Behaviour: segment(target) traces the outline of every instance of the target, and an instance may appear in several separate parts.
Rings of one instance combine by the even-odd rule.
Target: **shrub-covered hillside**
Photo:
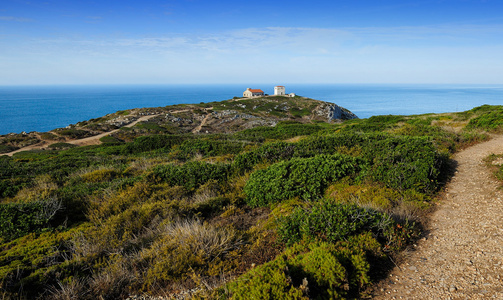
[[[0,287],[3,298],[26,299],[125,299],[132,295],[167,296],[224,299],[337,299],[365,297],[371,285],[384,277],[401,250],[421,234],[421,226],[436,194],[450,175],[449,157],[456,150],[487,138],[483,130],[495,130],[473,120],[481,118],[480,110],[487,112],[489,118],[502,118],[499,108],[481,107],[461,114],[410,116],[382,116],[339,123],[280,121],[274,127],[266,126],[225,133],[204,134],[182,133],[160,133],[140,136],[128,142],[118,138],[99,145],[20,152],[11,157],[0,155]]]
[[[36,132],[0,135],[0,153],[8,153],[29,146],[40,148],[55,146],[59,148],[69,147],[63,143],[73,140],[87,138],[105,133],[110,133],[101,140],[108,143],[132,141],[139,136],[155,134],[170,134],[203,133],[208,134],[229,133],[262,126],[273,126],[283,121],[295,121],[301,123],[308,123],[316,121],[327,122],[346,120],[356,118],[353,113],[335,104],[298,96],[294,97],[280,96],[265,96],[256,98],[239,98],[222,101],[196,104],[182,104],[163,107],[134,109],[121,111],[98,118],[92,119],[42,133]]]

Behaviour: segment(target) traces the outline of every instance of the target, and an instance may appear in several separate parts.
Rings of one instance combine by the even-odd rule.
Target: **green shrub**
[[[326,136],[312,136],[298,142],[298,146],[295,152],[295,156],[302,157],[308,157],[321,154],[333,154],[344,148],[348,152],[354,151],[359,157],[361,148],[364,148],[372,141],[380,140],[386,138],[387,136],[383,134],[373,134],[351,133],[339,133]]]
[[[49,222],[60,208],[60,202],[57,200],[49,200],[47,201],[40,201],[28,203],[20,203],[0,204],[0,220],[3,220],[0,224],[0,237],[2,241],[7,241],[18,238],[33,232],[39,232],[49,225]]]
[[[315,124],[285,123],[279,123],[274,127],[258,127],[241,131],[234,134],[233,136],[238,139],[241,139],[255,141],[263,141],[267,139],[276,139],[283,140],[295,137],[297,136],[310,135],[324,129],[320,126]]]
[[[481,114],[476,117],[471,119],[465,129],[479,129],[491,131],[496,131],[501,129],[503,125],[503,106],[493,106],[485,105],[480,107],[472,109],[472,113]]]
[[[144,136],[136,138],[132,143],[127,144],[123,151],[124,154],[133,154],[162,149],[166,152],[169,152],[174,145],[180,144],[186,140],[193,138],[187,135],[151,135],[149,136]]]
[[[0,153],[6,153],[14,151],[18,149],[20,148],[18,147],[17,147],[9,145],[4,145],[0,144]]]
[[[49,148],[54,149],[65,149],[74,148],[78,146],[72,144],[61,142],[59,143],[55,143],[48,146]]]
[[[274,143],[269,143],[265,144],[258,148],[254,150],[237,155],[234,160],[233,164],[233,168],[239,172],[243,173],[241,172],[252,170],[255,165],[263,163],[272,163],[284,160],[290,159],[294,154],[295,149],[297,148],[297,144],[293,143],[283,142],[276,142]]]
[[[167,130],[167,129],[163,127],[158,125],[157,123],[149,122],[141,122],[137,124],[136,123],[135,128],[136,128],[145,130],[149,132],[160,133],[166,132]]]
[[[101,138],[100,137],[100,142],[104,143],[105,144],[118,144],[122,143],[122,141],[112,136],[105,136]]]
[[[367,146],[364,151],[363,156],[369,163],[368,168],[364,171],[366,178],[382,183],[389,187],[402,190],[413,189],[423,192],[432,192],[438,187],[437,180],[440,174],[440,170],[447,160],[447,156],[438,153],[431,139],[427,137],[392,137],[381,140],[374,141]]]
[[[379,244],[369,233],[349,238],[345,241],[341,241],[334,244],[324,243],[298,244],[288,249],[281,255],[274,260],[251,270],[226,286],[232,299],[336,299],[359,298],[364,289],[370,282],[369,271],[371,267],[368,261],[368,253],[373,253],[377,258],[381,255]]]
[[[80,177],[86,182],[91,182],[95,183],[105,181],[110,181],[117,177],[118,175],[117,171],[113,169],[107,169],[104,168],[96,170],[84,174]]]
[[[253,269],[227,286],[231,295],[230,299],[242,300],[251,299],[266,299],[275,300],[304,299],[306,300],[310,298],[304,294],[300,286],[295,287],[289,271],[289,265],[286,257],[280,255],[280,257],[255,269]]]
[[[18,178],[14,178],[12,179],[8,179],[0,180],[0,198],[14,197],[17,193],[24,185],[24,180]]]
[[[357,235],[364,232],[371,231],[383,238],[394,224],[393,220],[389,216],[370,209],[361,208],[355,205],[340,204],[325,200],[315,204],[310,208],[297,208],[288,216],[279,218],[278,223],[278,233],[280,240],[289,245],[291,245],[302,240],[311,241],[324,241],[334,243],[340,240],[345,240],[350,236]]]
[[[83,130],[71,128],[67,129],[65,129],[57,130],[58,135],[67,136],[74,139],[79,139],[88,136],[90,136],[90,132]]]
[[[371,116],[367,121],[367,123],[372,124],[389,125],[394,125],[405,120],[405,116],[395,115],[381,115],[377,116]]]
[[[172,151],[171,156],[179,159],[186,160],[191,158],[196,155],[200,155],[204,157],[215,156],[229,154],[238,154],[243,150],[244,146],[243,142],[224,140],[214,140],[199,139],[195,140],[189,140],[184,142],[177,147]]]
[[[207,182],[210,180],[214,180],[221,182],[228,178],[230,170],[230,165],[226,164],[214,164],[203,162],[195,161],[193,162],[189,162],[180,166],[171,164],[156,166],[153,170],[153,175],[172,186],[182,186],[190,190],[194,189]]]
[[[3,297],[7,299],[38,299],[49,285],[73,276],[85,276],[81,264],[64,260],[72,255],[69,246],[69,241],[73,235],[82,230],[84,227],[78,227],[68,231],[62,232],[44,232],[40,234],[31,233],[10,242],[2,244],[0,251],[0,287]]]
[[[45,133],[40,133],[40,137],[45,140],[57,140],[58,138],[59,137],[49,132],[43,132]]]
[[[342,133],[333,135],[310,137],[299,142],[294,156],[308,157],[317,154],[331,154],[339,151],[362,157],[367,163],[363,171],[362,178],[383,183],[388,187],[400,189],[415,189],[419,191],[432,192],[437,186],[437,181],[440,171],[447,161],[447,154],[439,152],[431,137],[401,136],[379,133],[364,134],[360,133]]]
[[[347,176],[355,175],[358,171],[361,160],[345,155],[335,154],[337,155],[321,155],[310,158],[295,158],[291,160],[277,163],[264,170],[259,170],[251,174],[250,178],[244,188],[247,204],[253,207],[263,206],[289,199],[295,197],[301,197],[302,199],[311,200],[318,198],[323,194],[324,190],[330,183]]]
[[[325,193],[325,197],[338,203],[355,204],[361,207],[368,207],[382,212],[391,213],[395,212],[395,208],[402,210],[409,206],[410,209],[419,208],[428,208],[431,198],[424,194],[413,190],[397,190],[373,184],[366,184],[350,185],[347,183],[337,183],[330,186]],[[408,213],[404,211],[400,213]]]
[[[162,228],[161,237],[154,242],[151,246],[143,250],[141,254],[143,260],[148,263],[146,271],[142,280],[144,283],[144,289],[149,290],[156,290],[159,283],[167,283],[174,280],[183,280],[196,273],[205,276],[220,275],[228,266],[222,262],[226,259],[232,261],[239,246],[242,243],[239,236],[235,230],[229,227],[218,226],[206,224],[196,220],[184,220],[182,221],[176,221]]]

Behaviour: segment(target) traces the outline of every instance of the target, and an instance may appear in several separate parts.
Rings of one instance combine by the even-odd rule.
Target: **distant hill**
[[[11,134],[0,136],[0,153],[7,153],[28,146],[38,144],[41,148],[52,144],[90,137],[113,131],[108,141],[130,141],[139,136],[151,134],[174,134],[195,133],[200,134],[229,133],[261,126],[275,126],[278,122],[293,121],[301,123],[320,122],[338,122],[358,118],[352,112],[335,104],[298,96],[293,97],[283,96],[266,96],[253,98],[237,98],[223,101],[197,104],[185,104],[152,108],[139,108],[121,111],[101,117],[85,121],[63,128],[56,129],[46,133],[31,132],[33,133]],[[147,120],[139,122],[131,127],[127,126],[145,116],[150,116]]]

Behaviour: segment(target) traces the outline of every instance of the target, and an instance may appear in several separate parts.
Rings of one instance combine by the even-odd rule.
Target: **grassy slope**
[[[491,124],[503,120],[502,107],[483,106],[464,113],[414,116],[384,116],[361,120],[353,120],[340,124],[283,122],[274,127],[260,127],[227,134],[194,135],[181,133],[148,135],[127,143],[115,138],[102,145],[59,150],[23,152],[11,157],[0,157],[0,206],[1,224],[0,281],[3,296],[15,298],[53,297],[62,298],[74,295],[84,299],[95,299],[99,295],[109,299],[124,298],[131,294],[172,294],[195,288],[196,294],[222,298],[258,297],[295,298],[363,297],[368,286],[385,275],[391,259],[420,234],[421,225],[435,195],[449,175],[449,156],[458,149],[487,138],[480,132],[501,130]],[[224,105],[240,104],[236,102],[211,103],[217,112]],[[143,128],[142,134],[158,132]]]

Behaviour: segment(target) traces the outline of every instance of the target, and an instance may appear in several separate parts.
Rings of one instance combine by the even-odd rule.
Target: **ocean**
[[[27,132],[36,131],[43,132],[125,109],[145,107],[152,107],[226,100],[238,96],[248,87],[262,89],[265,93],[273,94],[274,84],[256,84],[240,85],[123,85],[101,86],[0,86],[0,134]],[[503,85],[379,85],[357,84],[284,84],[286,88],[286,92],[334,103],[348,109],[361,118],[367,118],[376,115],[406,115],[464,111],[484,104],[503,105]]]

